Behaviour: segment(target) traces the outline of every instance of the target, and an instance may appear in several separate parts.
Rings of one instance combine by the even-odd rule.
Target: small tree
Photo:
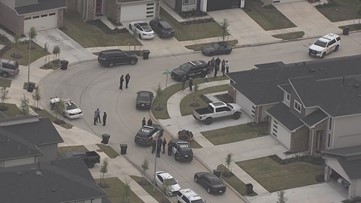
[[[225,165],[229,173],[231,172],[230,167],[231,164],[233,160],[233,155],[234,154],[231,153],[227,154],[227,155],[225,159]]]
[[[6,106],[4,104],[5,99],[7,98],[8,92],[7,88],[5,87],[1,87],[0,90],[0,96],[1,104],[1,108],[0,110],[7,110]]]
[[[285,196],[285,192],[283,191],[279,191],[278,194],[278,199],[277,203],[286,203],[287,199]]]
[[[38,109],[38,104],[41,98],[40,96],[39,87],[37,86],[34,88],[35,90],[32,96],[32,97],[36,104],[36,108]]]
[[[29,33],[29,49],[34,49],[35,47],[36,46],[32,47],[31,42],[36,38],[37,34],[37,32],[35,28],[33,27],[31,27]]]
[[[58,46],[56,46],[53,48],[53,52],[51,53],[55,54],[56,60],[58,60],[60,55],[60,47]]]
[[[155,110],[160,111],[163,109],[160,105],[161,98],[163,93],[161,87],[160,83],[159,82],[158,87],[156,90],[156,94],[158,103],[156,108],[155,109]]]
[[[102,164],[100,168],[100,181],[99,185],[102,187],[106,187],[107,186],[105,182],[104,181],[104,177],[105,175],[108,171],[108,159],[106,159],[108,158],[104,159]]]
[[[221,32],[222,41],[225,41],[225,39],[229,32],[229,23],[227,19],[226,18],[221,22],[220,26],[221,24],[222,34]]]
[[[24,93],[22,100],[21,98],[21,100],[20,109],[21,113],[25,115],[29,115],[30,111],[29,104],[29,100],[25,95]]]
[[[65,107],[64,102],[61,98],[59,101],[55,103],[55,109],[54,107],[55,111],[56,119],[58,119],[58,114],[63,114],[64,110]]]
[[[131,188],[130,187],[129,182],[130,181],[126,180],[123,186],[122,195],[123,203],[129,203],[130,201]]]

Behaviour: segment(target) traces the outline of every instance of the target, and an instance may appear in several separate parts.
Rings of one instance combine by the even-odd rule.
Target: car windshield
[[[327,43],[323,41],[317,40],[315,43],[315,45],[322,47],[326,47]]]
[[[66,104],[66,110],[78,109],[77,108],[77,106],[73,103],[70,102]]]
[[[214,49],[218,49],[220,46],[218,43],[214,43],[212,46]]]
[[[164,181],[166,186],[167,185],[173,185],[177,184],[176,180],[173,178],[169,178],[171,179],[165,179]]]
[[[185,72],[187,72],[194,66],[192,64],[188,62],[189,63],[182,64],[179,68]]]
[[[137,100],[142,101],[149,101],[150,99],[148,95],[141,94],[141,96],[140,94],[138,98],[140,98]]]
[[[146,23],[139,23],[139,24],[143,29],[144,31],[148,32],[152,31],[151,27]]]
[[[218,185],[223,183],[218,179],[220,178],[212,177],[211,176],[210,181],[212,185]]]

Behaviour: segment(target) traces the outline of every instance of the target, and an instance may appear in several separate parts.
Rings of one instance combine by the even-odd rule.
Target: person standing
[[[168,156],[171,156],[172,154],[172,146],[171,142],[168,142]]]
[[[221,64],[221,60],[218,56],[217,59],[215,61],[216,65],[218,68],[218,70]]]
[[[119,89],[122,90],[123,88],[124,77],[123,74],[120,78],[120,84]]]
[[[167,143],[166,139],[164,138],[162,143],[163,147],[163,151],[162,152],[164,155],[165,151],[165,147]]]
[[[156,147],[157,142],[156,141],[154,138],[152,141],[152,154],[154,154]]]
[[[96,110],[94,113],[94,125],[96,125],[98,119],[98,115]]]
[[[216,64],[214,71],[214,77],[217,77],[218,69],[217,65]]]
[[[226,63],[224,59],[223,58],[221,65],[221,71],[223,76],[225,76],[225,63]]]
[[[107,125],[106,124],[107,115],[106,112],[104,112],[103,117],[103,126]]]
[[[142,126],[146,125],[146,121],[145,117],[143,117],[142,122]]]
[[[130,82],[130,76],[128,72],[125,77],[125,83],[126,81],[125,85],[126,83],[126,88],[128,88],[129,80]]]
[[[97,118],[97,122],[101,123],[100,112],[99,108],[96,109]]]
[[[162,139],[160,138],[158,138],[157,142],[156,151],[156,155],[159,159],[161,150],[162,144]]]
[[[190,77],[189,82],[189,88],[191,92],[192,90],[193,82],[192,77]]]
[[[229,61],[227,59],[225,63],[226,72],[228,75],[229,71]]]
[[[152,124],[153,124],[151,119],[149,118],[147,122],[147,126],[152,126]]]

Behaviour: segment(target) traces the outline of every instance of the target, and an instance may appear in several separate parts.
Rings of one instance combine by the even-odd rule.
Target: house
[[[81,202],[86,203],[110,203],[104,191],[98,187],[88,169],[82,160],[77,158],[73,158],[69,159],[65,159],[39,162],[35,164],[29,164],[4,168],[0,168],[0,202],[13,203],[18,202],[55,203],[67,202],[68,203],[77,203]]]
[[[178,13],[193,11],[201,11],[203,12],[221,10],[225,9],[238,8],[243,8],[245,3],[245,0],[221,0],[223,1],[215,0],[164,0],[164,3],[174,10]]]
[[[37,31],[61,27],[63,26],[63,12],[65,8],[65,0],[0,0],[0,24],[6,28],[10,31],[17,34],[27,34],[33,26]]]
[[[68,11],[72,12],[76,11],[80,14],[83,20],[87,21],[94,20],[100,17],[100,16],[104,16],[112,20],[113,22],[118,23],[128,21],[134,21],[148,19],[153,19],[156,15],[156,13],[159,8],[159,0],[66,0],[67,10]]]
[[[15,166],[26,164],[32,164],[38,161],[47,161],[56,159],[57,155],[58,144],[64,141],[63,140],[49,119],[36,116],[21,116],[12,118],[0,120],[0,168]]]

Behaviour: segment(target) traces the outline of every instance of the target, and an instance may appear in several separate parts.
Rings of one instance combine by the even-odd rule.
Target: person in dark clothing
[[[104,112],[103,117],[103,126],[107,125],[106,124],[107,115],[106,112]]]
[[[153,139],[152,142],[152,154],[154,154],[156,147],[157,143],[156,140]]]
[[[148,127],[149,126],[153,126],[151,125],[153,124],[151,119],[149,118],[147,122]]]
[[[98,107],[96,111],[97,113],[97,122],[100,123],[101,123],[100,111]]]
[[[192,91],[193,81],[191,77],[189,80],[189,87],[190,91]]]
[[[167,143],[166,139],[164,137],[163,139],[163,143],[162,141],[163,149],[162,153],[164,154],[165,152],[165,147]]]
[[[162,144],[162,139],[160,138],[158,138],[157,143],[157,148],[156,149],[157,153],[157,157],[160,157],[160,155]]]
[[[226,64],[225,60],[222,60],[221,69],[221,73],[222,71],[223,76],[225,76],[225,64]]]
[[[128,72],[125,77],[125,83],[126,81],[125,85],[126,83],[126,88],[128,88],[129,80],[130,82],[130,76]]]
[[[94,125],[96,125],[98,118],[98,114],[96,110],[94,113]]]
[[[219,68],[216,64],[214,71],[214,77],[217,77],[217,73],[219,69]]]
[[[221,64],[221,60],[218,56],[216,60],[215,61],[217,67],[218,65],[218,69],[219,68]]]
[[[171,142],[168,142],[168,156],[171,156],[172,154],[172,147]]]
[[[145,116],[142,120],[142,126],[146,125],[146,123]]]
[[[122,90],[123,88],[124,77],[123,74],[120,78],[120,84],[119,89]]]

